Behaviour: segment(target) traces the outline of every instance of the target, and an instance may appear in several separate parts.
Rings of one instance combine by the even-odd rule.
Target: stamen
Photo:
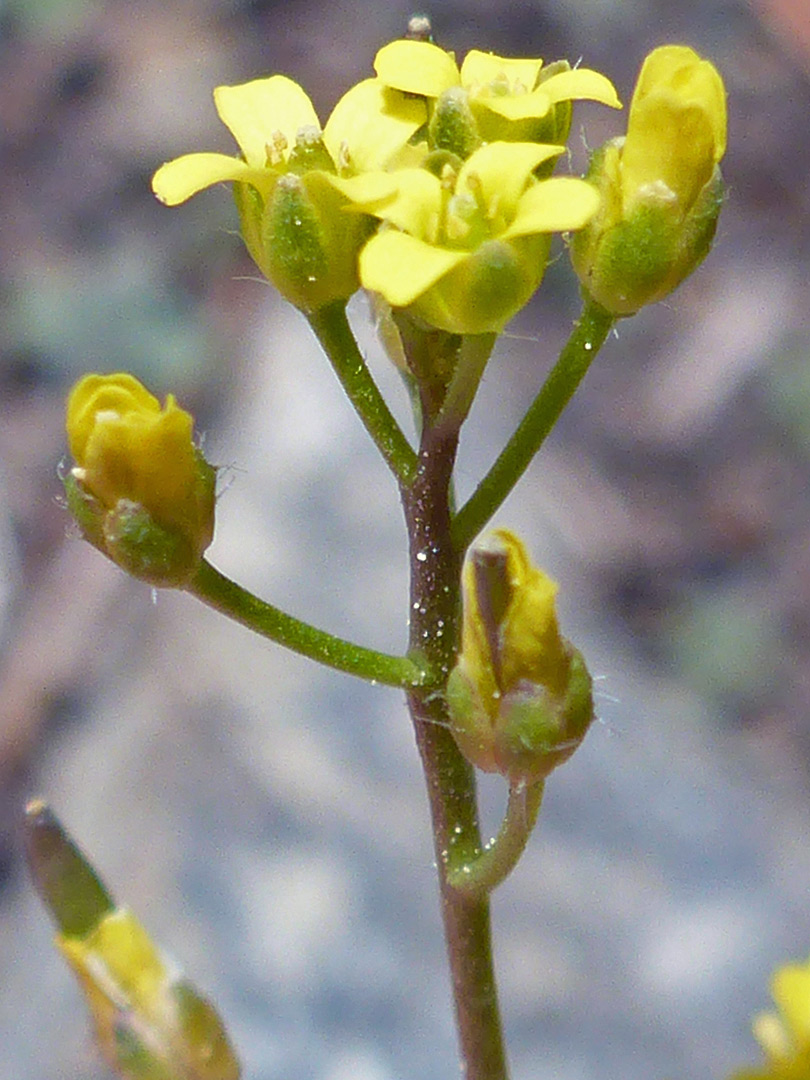
[[[284,164],[285,159],[284,153],[288,148],[288,142],[283,132],[279,130],[272,133],[272,142],[265,145],[266,155],[266,164],[270,167],[278,167]]]

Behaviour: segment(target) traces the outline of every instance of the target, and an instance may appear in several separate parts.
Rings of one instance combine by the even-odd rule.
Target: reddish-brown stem
[[[449,729],[445,690],[446,678],[457,652],[461,552],[455,549],[451,540],[450,489],[459,432],[426,427],[421,440],[416,477],[403,491],[403,502],[410,540],[411,585],[410,654],[423,657],[431,670],[442,673],[439,684],[409,692],[408,701],[427,783],[440,887],[445,938],[452,980],[464,1080],[507,1080],[508,1074],[492,959],[489,902],[487,896],[469,896],[449,885],[448,868],[463,873],[464,864],[481,851],[474,772],[458,751]]]

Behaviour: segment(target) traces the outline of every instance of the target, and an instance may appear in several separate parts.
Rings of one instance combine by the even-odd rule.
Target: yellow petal
[[[504,58],[477,50],[470,50],[466,55],[461,67],[461,82],[464,87],[471,90],[481,86],[485,86],[505,75],[510,87],[522,87],[525,94],[534,89],[543,61],[539,59],[514,59]]]
[[[553,103],[565,100],[592,100],[612,108],[621,108],[622,104],[612,83],[602,74],[594,70],[578,68],[556,74],[540,85]]]
[[[407,234],[390,230],[375,235],[361,251],[359,263],[361,281],[364,287],[372,291],[381,293],[393,307],[407,307],[442,277],[467,257],[467,253],[431,246]]]
[[[333,110],[323,131],[323,140],[335,163],[340,165],[342,144],[346,145],[349,154],[348,167],[355,173],[384,167],[427,119],[425,102],[418,98],[408,97],[400,91],[387,86],[379,79],[367,79],[355,85],[342,97]]]
[[[539,182],[528,189],[519,200],[517,217],[501,238],[506,239],[534,234],[581,229],[593,217],[600,205],[599,194],[593,186],[579,179],[568,177],[557,177]]]
[[[367,172],[355,177],[341,177],[326,173],[321,174],[325,181],[344,195],[354,204],[346,207],[347,210],[357,210],[361,212],[370,212],[396,195],[397,187],[394,177],[390,174],[382,172]]]
[[[482,194],[487,207],[497,199],[497,206],[492,206],[493,211],[511,221],[516,211],[516,205],[533,170],[540,164],[562,153],[565,147],[546,144],[496,141],[485,145],[468,158],[460,171],[456,189],[462,191],[470,174],[476,175],[480,181]]]
[[[445,90],[460,84],[459,72],[452,54],[431,43],[401,39],[392,42],[382,48],[375,57],[374,69],[384,84],[400,90],[433,98],[439,97]]]
[[[679,201],[682,213],[687,211],[713,174],[715,163],[714,133],[705,111],[700,104],[687,105],[671,88],[661,87],[657,92],[646,97],[642,106],[633,109],[621,158],[624,190],[626,194],[624,213],[629,216],[637,201],[643,201],[649,189],[665,185]]]
[[[646,57],[639,74],[631,106],[631,113],[643,104],[646,97],[667,86],[682,100],[685,106],[698,105],[706,112],[707,121],[713,133],[716,150],[715,162],[719,162],[726,151],[727,112],[725,87],[719,73],[709,61],[704,60],[691,48],[678,45],[670,45],[657,48]]]
[[[542,85],[531,93],[516,95],[477,97],[475,101],[476,106],[486,108],[510,121],[517,121],[529,118],[541,118],[545,116],[552,106],[552,101],[545,88],[546,84]]]
[[[663,83],[669,82],[675,73],[688,70],[701,61],[698,53],[690,47],[681,45],[665,45],[652,50],[645,58],[640,71],[634,93],[635,97],[642,98],[651,90]]]
[[[133,376],[128,373],[122,372],[109,375],[91,374],[85,375],[73,387],[68,395],[66,411],[66,428],[71,454],[80,466],[85,464],[84,456],[87,442],[95,425],[97,412],[113,412],[120,415],[135,411],[158,415],[161,409],[160,402]]]
[[[396,185],[396,192],[393,198],[378,209],[369,207],[370,212],[423,240],[430,242],[436,239],[442,199],[440,180],[425,169],[403,169],[392,175]]]
[[[264,192],[272,179],[267,169],[254,168],[237,158],[217,153],[192,153],[170,161],[159,168],[152,179],[152,189],[160,201],[169,206],[178,205],[200,191],[222,181],[242,180],[252,184]]]
[[[290,148],[295,145],[296,135],[301,127],[321,127],[309,97],[299,85],[285,76],[278,75],[235,86],[220,86],[214,90],[214,99],[219,116],[232,133],[247,163],[256,168],[266,167],[267,146],[273,143],[274,137],[279,131],[284,135]]]

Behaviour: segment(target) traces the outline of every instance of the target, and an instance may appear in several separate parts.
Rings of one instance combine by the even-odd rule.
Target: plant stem
[[[416,472],[416,454],[395,419],[372,377],[358,346],[348,321],[345,302],[335,302],[309,315],[308,319],[345,392],[384,459],[400,484],[408,484]]]
[[[523,474],[573,395],[615,322],[615,317],[589,298],[585,301],[582,313],[555,365],[535,399],[508,443],[466,504],[457,512],[452,525],[453,542],[458,550],[463,551],[493,516]]]
[[[451,542],[449,492],[459,432],[425,426],[421,441],[418,472],[411,486],[403,489],[403,503],[410,540],[411,578],[411,653],[423,656],[431,670],[442,673],[438,683],[409,691],[408,700],[427,785],[440,887],[442,915],[452,983],[464,1080],[507,1080],[508,1074],[492,959],[489,900],[485,894],[469,895],[453,887],[449,875],[450,866],[474,857],[481,849],[474,772],[461,755],[450,733],[444,685],[457,650],[460,577],[460,555]]]
[[[458,353],[458,359],[436,422],[438,429],[448,424],[459,429],[466,419],[477,391],[486,366],[497,339],[497,334],[464,335]]]
[[[203,602],[259,634],[323,664],[373,682],[408,688],[422,685],[430,678],[427,669],[408,657],[393,656],[354,644],[304,622],[261,600],[221,573],[204,559],[186,590]]]
[[[510,786],[506,813],[498,836],[471,859],[460,863],[455,859],[448,867],[448,877],[453,887],[471,896],[488,894],[510,874],[520,858],[535,825],[542,801],[544,782],[540,781],[533,784],[520,783]]]

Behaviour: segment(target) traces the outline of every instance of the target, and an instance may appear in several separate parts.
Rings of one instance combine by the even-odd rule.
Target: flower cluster
[[[574,178],[547,179],[564,148],[574,100],[588,98],[619,108],[617,93],[604,75],[560,62],[544,67],[541,60],[510,60],[473,50],[458,69],[452,54],[426,41],[400,40],[383,47],[375,59],[376,77],[357,84],[340,100],[322,129],[306,92],[289,79],[278,75],[214,91],[215,107],[239,145],[239,157],[210,153],[191,153],[161,166],[153,180],[154,193],[166,204],[175,205],[219,181],[232,181],[245,243],[256,264],[289,300],[308,313],[349,297],[361,284],[394,307],[406,309],[427,325],[456,334],[498,332],[540,284],[547,260],[550,233],[581,228],[598,211],[599,196],[589,184]]]

